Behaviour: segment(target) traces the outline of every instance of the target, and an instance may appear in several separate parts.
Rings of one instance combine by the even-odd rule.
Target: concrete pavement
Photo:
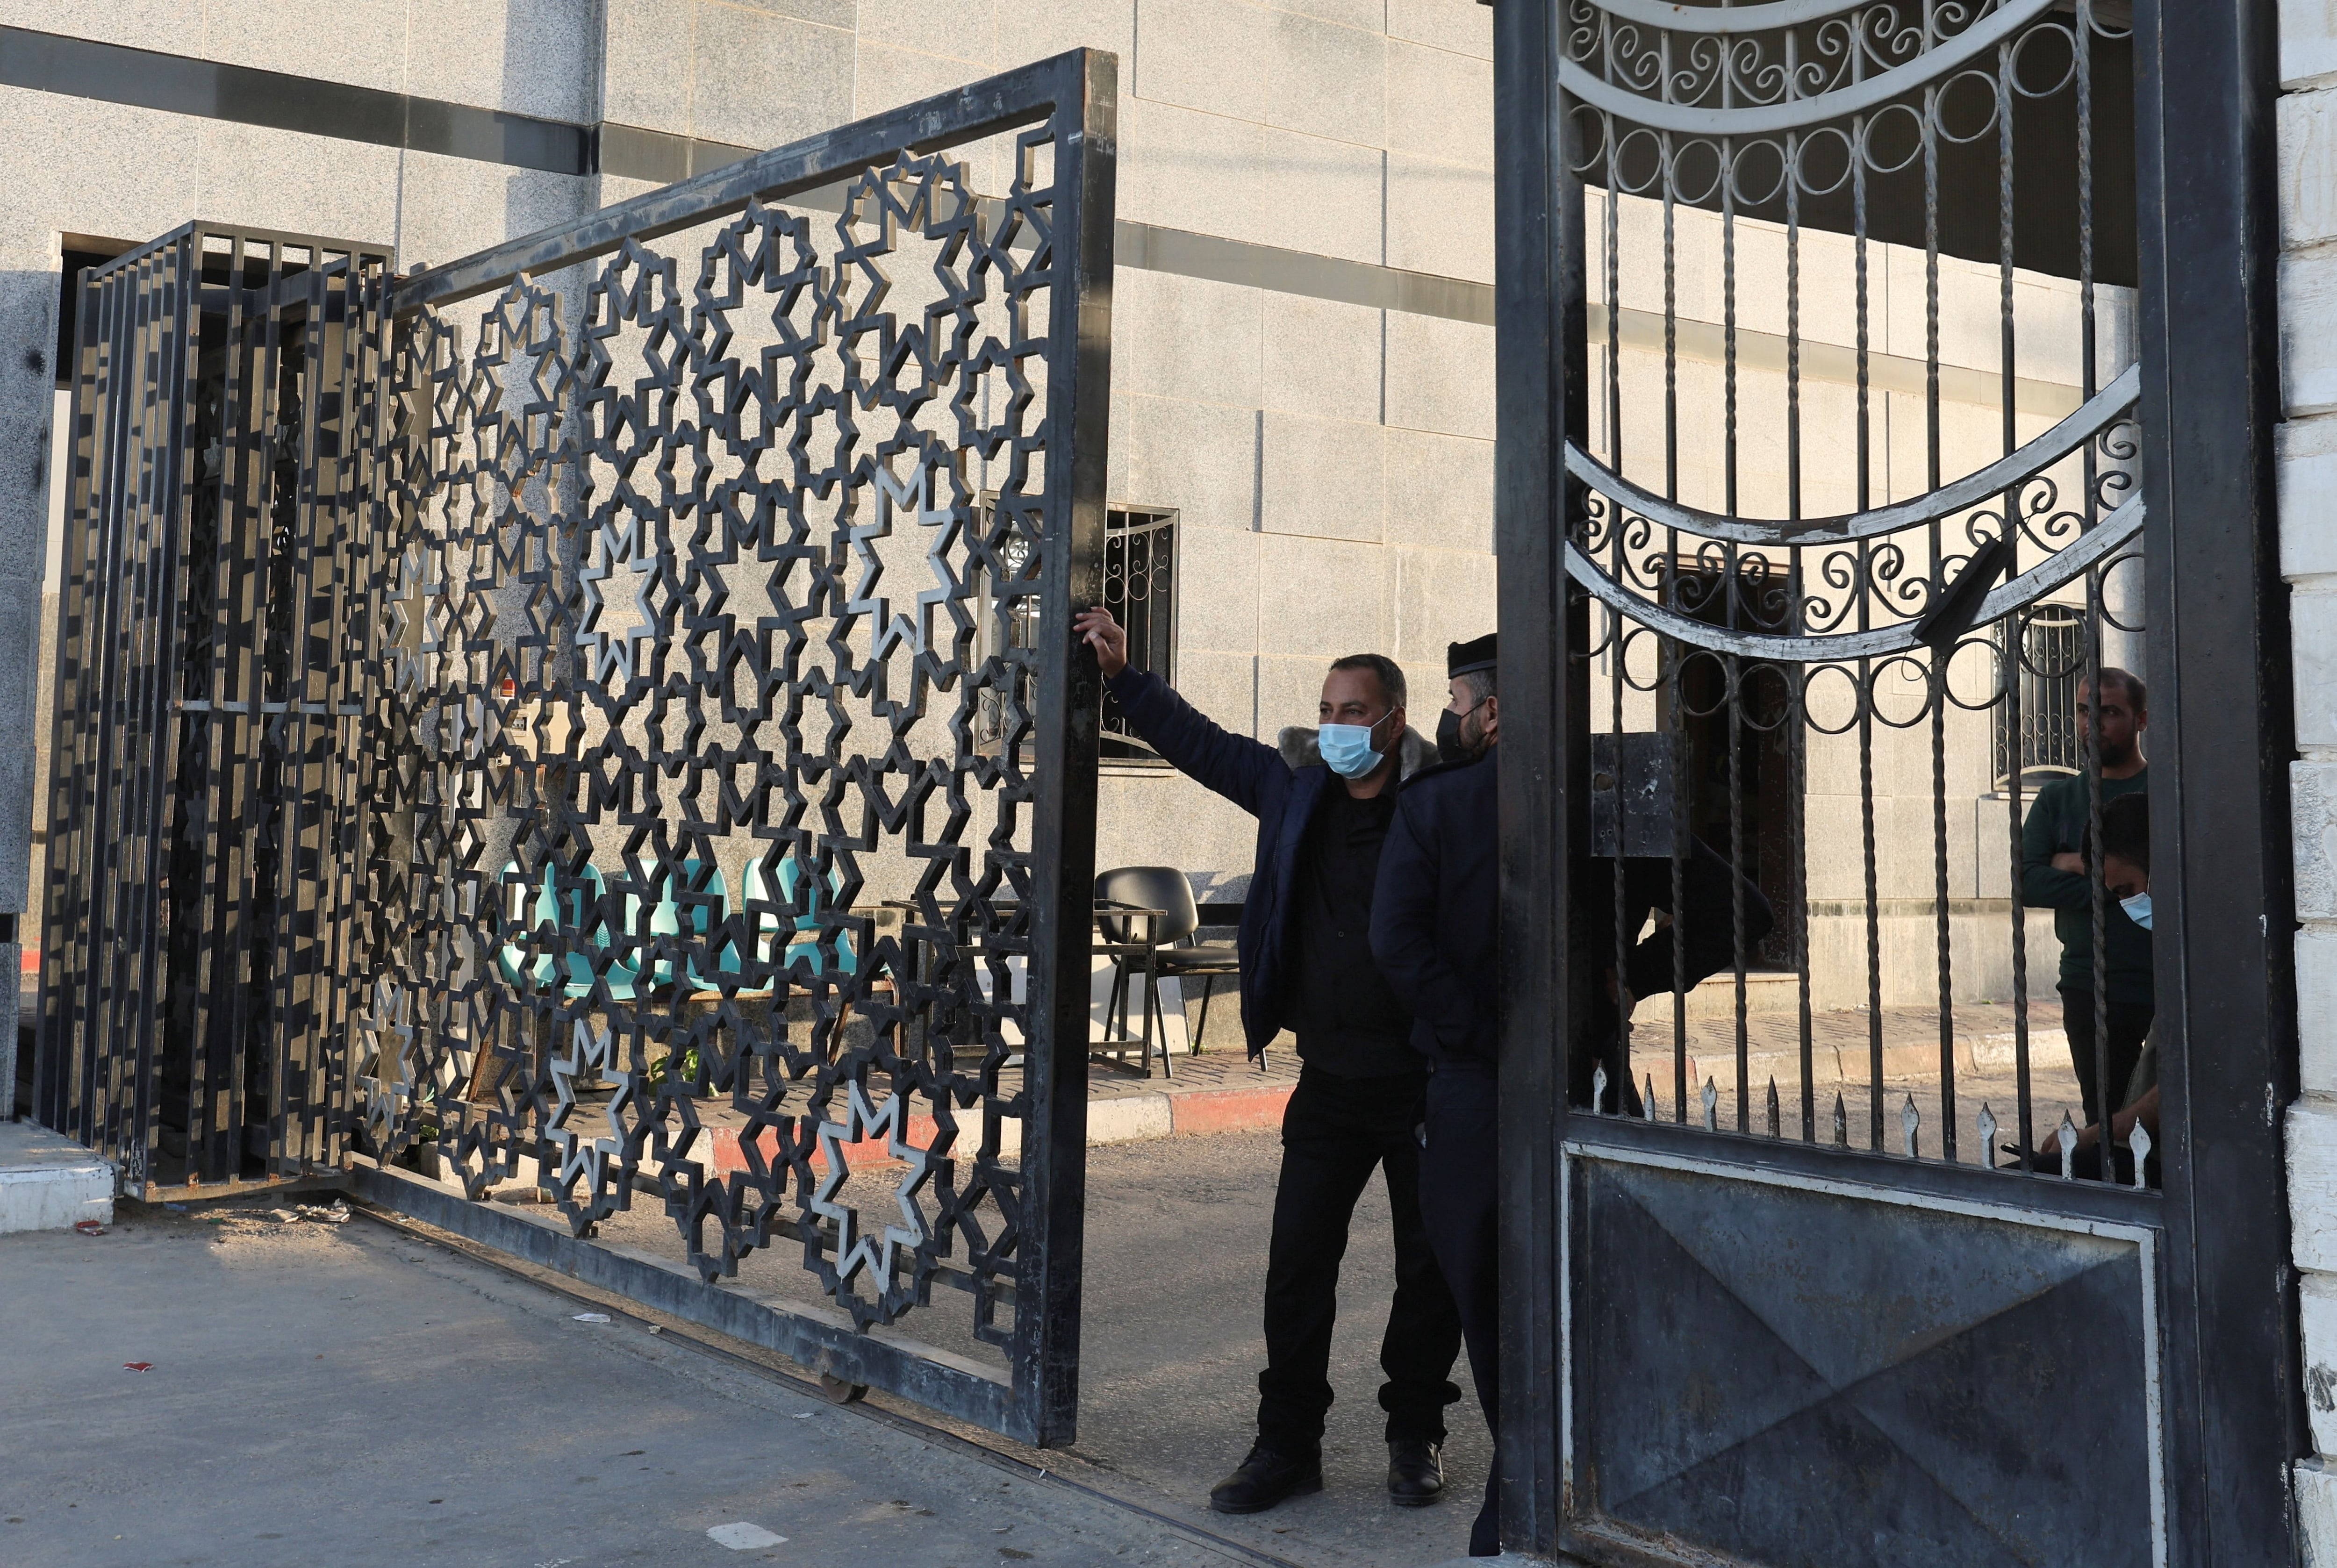
[[[1391,1230],[1384,1186],[1374,1183],[1360,1202],[1342,1275],[1331,1377],[1336,1395],[1325,1437],[1325,1490],[1260,1515],[1232,1519],[1208,1512],[1207,1491],[1241,1458],[1254,1432],[1257,1372],[1264,1364],[1261,1301],[1279,1148],[1278,1133],[1249,1132],[1155,1140],[1089,1152],[1078,1441],[1068,1449],[1021,1455],[1198,1528],[1298,1563],[1412,1567],[1461,1554],[1491,1446],[1472,1395],[1448,1412],[1450,1500],[1430,1509],[1398,1509],[1386,1501],[1378,1352],[1393,1282]],[[901,1329],[941,1350],[1002,1367],[1000,1353],[973,1338],[971,1304],[955,1291],[935,1290],[933,1304],[904,1319]],[[796,1245],[754,1253],[741,1263],[738,1283],[756,1291],[817,1299]],[[601,1223],[605,1240],[678,1259],[684,1256],[673,1224],[648,1203]],[[1465,1358],[1453,1379],[1468,1389]]]
[[[0,1321],[8,1324],[10,1387],[0,1421],[0,1563],[23,1565],[389,1563],[494,1568],[638,1563],[1049,1563],[1246,1562],[1129,1511],[893,1427],[625,1323],[578,1323],[579,1303],[362,1220],[340,1226],[132,1214],[101,1238],[53,1233],[0,1238]]]
[[[0,1238],[0,1310],[12,1376],[0,1425],[0,1564],[387,1563],[518,1568],[634,1563],[1259,1563],[1420,1565],[1450,1559],[1466,1540],[1468,1504],[1397,1511],[1384,1500],[1374,1358],[1388,1287],[1384,1197],[1368,1198],[1349,1257],[1324,1494],[1244,1521],[1208,1514],[1203,1496],[1246,1444],[1258,1362],[1257,1301],[1275,1152],[1272,1136],[1251,1133],[1138,1144],[1092,1154],[1081,1442],[1068,1453],[1020,1453],[988,1434],[956,1434],[910,1406],[836,1409],[769,1370],[709,1354],[613,1304],[584,1301],[362,1218],[341,1227],[267,1220],[267,1200],[177,1214],[125,1204],[104,1237],[51,1232]],[[1469,1405],[1454,1410],[1456,1492],[1481,1483],[1484,1427]],[[574,1320],[598,1305],[611,1307],[606,1325]]]

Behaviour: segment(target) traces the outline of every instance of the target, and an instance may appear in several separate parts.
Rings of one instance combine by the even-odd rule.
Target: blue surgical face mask
[[[2149,930],[2152,925],[2151,897],[2147,890],[2119,900],[2120,906],[2134,924],[2143,929]]]
[[[1382,754],[1371,743],[1376,722],[1373,725],[1322,724],[1318,731],[1319,750],[1325,765],[1341,778],[1353,779],[1368,775],[1382,762]]]

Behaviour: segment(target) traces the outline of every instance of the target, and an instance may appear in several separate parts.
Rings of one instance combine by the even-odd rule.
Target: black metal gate
[[[1116,64],[1079,50],[789,145],[430,271],[392,279],[380,255],[192,228],[101,275],[84,304],[75,569],[63,646],[42,1114],[129,1163],[134,1191],[153,1193],[176,1063],[196,1072],[187,1180],[243,1177],[240,1147],[201,1164],[233,1116],[279,1174],[337,1171],[360,1194],[788,1354],[846,1385],[881,1385],[1034,1444],[1069,1442],[1076,1406],[1090,906],[1100,683],[1063,628],[1101,593]],[[200,344],[257,390],[217,414],[184,359]],[[278,347],[307,331],[298,370]]]
[[[1653,5],[1638,0],[1501,5],[1504,1034],[1505,1520],[1510,1544],[1618,1563],[2169,1563],[2284,1558],[2284,1465],[2296,1449],[2276,1115],[2288,1086],[2285,896],[2280,677],[2218,641],[2267,635],[2264,374],[2260,125],[2229,108],[2264,88],[2244,27],[2087,0]],[[2114,797],[2148,788],[2154,929],[2132,925],[2097,852]],[[2190,136],[2220,147],[2231,234],[2170,241]],[[2130,1103],[2125,1048],[2150,1021],[2154,986],[2159,1121],[2080,1132]],[[2153,710],[2137,760],[2103,705]],[[2161,80],[2177,37],[2215,83]],[[2257,456],[2201,464],[2189,426]],[[2212,970],[2238,927],[2256,936],[2247,966]]]
[[[35,1115],[115,1161],[132,1196],[279,1180],[338,1163],[345,1136],[343,1058],[351,1010],[353,859],[362,808],[356,790],[367,632],[366,482],[375,457],[367,410],[383,368],[376,301],[389,268],[386,252],[343,242],[193,223],[94,270],[81,295],[49,821],[42,1050],[36,1061]]]

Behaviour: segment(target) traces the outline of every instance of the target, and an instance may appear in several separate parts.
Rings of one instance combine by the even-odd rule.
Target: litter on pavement
[[[735,1550],[750,1550],[785,1544],[787,1538],[751,1523],[737,1522],[709,1528],[707,1533],[716,1543]]]
[[[353,1212],[344,1200],[337,1199],[329,1206],[297,1204],[291,1209],[278,1208],[269,1211],[269,1217],[282,1224],[294,1224],[304,1220],[318,1223],[338,1224],[346,1223],[353,1218]]]

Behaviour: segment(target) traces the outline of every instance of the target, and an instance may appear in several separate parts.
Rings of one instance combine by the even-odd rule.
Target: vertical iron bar
[[[2017,1092],[2017,1150],[2024,1167],[2034,1153],[2026,939],[2023,789],[2026,760],[2016,740],[2006,787],[2008,804],[2008,869],[2011,910],[2013,1011]],[[2023,676],[2028,662],[2025,614],[2016,610],[2003,622],[2008,662],[2003,681],[2011,731],[2019,735]],[[1983,1150],[1983,1161],[1993,1165],[1995,1150]]]
[[[1100,603],[1105,508],[1118,86],[1116,56],[1089,50],[1072,57],[1056,109],[1054,242],[1057,250],[1049,302],[1050,353],[1046,524],[1052,546],[1045,564],[1037,698],[1037,772],[1032,851],[1038,885],[1050,890],[1032,916],[1032,952],[1047,961],[1031,966],[1025,1080],[1031,1097],[1023,1161],[1030,1251],[1014,1319],[1013,1368],[1021,1437],[1038,1446],[1063,1446],[1073,1439],[1077,1409],[1086,1112],[1088,985],[1101,688],[1093,653],[1070,633],[1073,612]]]
[[[1598,615],[1608,630],[1609,719],[1618,772],[1614,783],[1617,841],[1610,866],[1614,988],[1617,1015],[1615,1106],[1621,1112],[1632,1099],[1632,1013],[1637,999],[1629,986],[1628,949],[1638,932],[1626,929],[1628,907],[1625,801],[1622,787],[1624,660],[1628,622],[1610,611]],[[1607,328],[1604,358],[1608,460],[1617,473],[1622,472],[1625,460],[1619,368],[1620,348],[1619,188],[1622,173],[1617,156],[1616,127],[1612,117],[1599,116],[1603,172],[1603,260]],[[1607,500],[1610,573],[1628,574],[1624,542],[1626,513],[1619,501]],[[1591,1111],[1601,1113],[1607,1109],[1594,1085]]]
[[[1496,750],[1500,802],[1500,1240],[1505,1285],[1501,1305],[1501,1511],[1503,1543],[1510,1550],[1554,1555],[1560,1528],[1558,1477],[1572,1410],[1560,1324],[1559,1279],[1571,1243],[1560,1233],[1561,1165],[1558,1155],[1570,1116],[1565,1091],[1567,1053],[1580,1046],[1571,941],[1545,935],[1568,932],[1572,860],[1582,828],[1575,695],[1568,655],[1576,619],[1563,574],[1564,543],[1576,504],[1560,459],[1567,441],[1583,439],[1587,427],[1581,185],[1570,152],[1576,133],[1556,69],[1564,46],[1560,19],[1551,6],[1510,4],[1494,8],[1496,309],[1496,519],[1501,635],[1499,685],[1512,732]]]

